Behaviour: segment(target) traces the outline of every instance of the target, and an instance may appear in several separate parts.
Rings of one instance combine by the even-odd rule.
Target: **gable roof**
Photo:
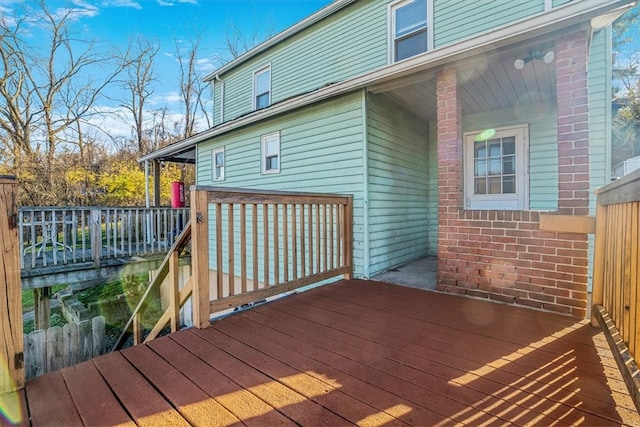
[[[584,0],[569,3],[555,9],[504,26],[486,33],[468,38],[457,43],[438,48],[399,62],[391,64],[344,81],[323,86],[315,90],[292,97],[274,104],[264,109],[253,111],[139,158],[140,162],[158,159],[183,161],[187,158],[195,159],[194,151],[196,144],[250,124],[346,93],[365,88],[372,88],[374,92],[380,92],[402,80],[413,76],[417,73],[434,72],[450,64],[461,62],[491,49],[495,49],[536,37],[589,21],[592,29],[603,27],[604,21],[611,22],[628,8],[633,0],[608,0],[600,2]],[[335,4],[345,5],[339,0]],[[353,0],[344,0],[350,4]],[[180,160],[175,160],[176,155]]]
[[[214,71],[203,78],[204,81],[210,81],[241,64],[245,62],[285,40],[313,25],[356,1],[357,0],[336,0],[330,4],[313,14],[299,22],[279,33],[219,68]]]

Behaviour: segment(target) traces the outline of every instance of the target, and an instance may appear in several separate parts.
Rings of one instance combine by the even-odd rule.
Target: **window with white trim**
[[[466,209],[483,209],[524,210],[528,209],[528,125],[515,126],[464,133],[464,170],[465,174],[464,187],[465,205]]]
[[[253,90],[253,109],[256,110],[262,109],[268,107],[271,103],[271,66],[267,66],[254,73]]]
[[[221,181],[225,179],[225,152],[224,148],[219,148],[221,149],[214,150],[212,155],[213,159],[212,158],[213,164],[213,181]]]
[[[403,0],[390,6],[390,20],[391,26],[390,31],[391,49],[391,53],[392,62],[396,62],[428,51],[428,30],[427,7],[427,0]]]
[[[277,173],[280,171],[280,133],[278,132],[277,132],[261,136],[262,152],[262,174]]]

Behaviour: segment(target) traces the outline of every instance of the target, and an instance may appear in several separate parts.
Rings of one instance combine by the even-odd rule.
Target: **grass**
[[[138,276],[127,276],[120,280],[97,286],[74,293],[74,295],[79,301],[92,310],[91,316],[104,316],[106,325],[106,345],[108,349],[114,345],[148,284],[148,274],[142,274]],[[162,315],[159,291],[150,297],[150,301],[142,317],[142,323],[145,329],[149,330]],[[34,291],[24,291],[22,294],[23,312],[28,312],[34,310]],[[51,308],[51,326],[62,326],[67,323],[60,308]],[[24,333],[28,334],[34,330],[34,320],[24,321]],[[67,285],[54,285],[52,289],[52,294],[67,288]]]
[[[22,307],[23,313],[33,311],[35,306],[34,301],[34,290],[22,290]],[[54,285],[52,288],[52,295],[59,291],[63,290],[67,288],[67,284],[62,284],[60,285]]]
[[[51,310],[51,320],[50,327],[57,326],[61,327],[68,323],[62,314],[61,308],[57,307],[52,309]],[[34,320],[29,320],[24,322],[23,329],[24,327],[23,333],[26,334],[33,332],[34,328]]]

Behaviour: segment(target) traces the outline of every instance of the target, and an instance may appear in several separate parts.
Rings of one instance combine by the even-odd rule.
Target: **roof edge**
[[[243,63],[283,41],[331,15],[356,1],[357,0],[335,0],[335,1],[309,16],[275,35],[214,71],[204,77],[203,81],[207,82],[212,80],[233,68]]]
[[[471,37],[460,42],[442,47],[406,60],[389,65],[343,81],[322,87],[314,91],[302,94],[262,110],[258,110],[219,125],[139,158],[139,162],[156,159],[170,154],[188,150],[200,142],[254,122],[287,112],[311,103],[320,101],[349,92],[358,90],[387,81],[430,69],[436,69],[448,63],[457,61],[476,51],[490,47],[494,48],[525,39],[538,36],[552,30],[575,25],[580,22],[587,22],[600,14],[627,7],[634,2],[630,0],[606,0],[602,3],[594,3],[587,1],[573,2],[558,8],[553,12],[542,13],[533,18],[512,23],[495,31],[491,31],[479,36]]]

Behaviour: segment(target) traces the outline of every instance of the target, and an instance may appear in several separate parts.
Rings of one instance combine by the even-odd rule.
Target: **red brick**
[[[556,299],[556,303],[563,305],[580,308],[585,308],[586,306],[586,300],[577,300],[569,298],[557,297]]]
[[[535,308],[542,308],[542,302],[528,299],[524,298],[516,298],[516,303],[522,305]]]
[[[571,308],[567,306],[564,306],[551,303],[544,303],[542,308],[549,311],[553,311],[559,313],[567,314],[571,314]]]
[[[489,293],[482,291],[472,289],[468,289],[466,293],[467,295],[480,298],[489,298]]]
[[[490,294],[489,299],[494,300],[512,304],[515,303],[515,298],[510,296],[498,294]]]

